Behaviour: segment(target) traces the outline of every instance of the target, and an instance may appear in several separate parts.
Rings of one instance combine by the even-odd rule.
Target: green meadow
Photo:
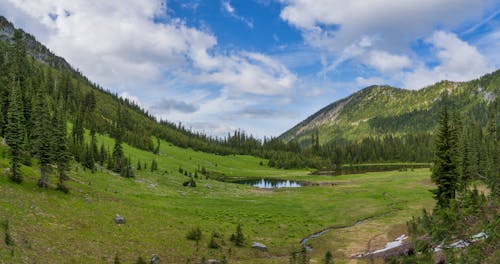
[[[256,157],[239,155],[219,156],[176,147],[162,140],[159,156],[124,145],[124,150],[135,166],[139,160],[148,164],[148,169],[135,170],[135,178],[123,178],[99,167],[94,174],[74,162],[68,183],[70,194],[64,194],[55,190],[56,177],[50,176],[50,190],[42,190],[35,186],[39,173],[36,167],[22,167],[24,181],[21,185],[10,182],[6,175],[9,165],[6,147],[1,147],[0,170],[0,221],[9,223],[9,233],[15,244],[8,246],[3,239],[5,230],[0,229],[0,263],[112,263],[116,255],[124,263],[135,263],[139,255],[148,260],[152,254],[159,254],[162,263],[200,263],[201,258],[221,260],[224,256],[230,263],[288,263],[290,250],[299,248],[301,239],[327,227],[345,227],[328,231],[323,236],[309,241],[311,263],[319,263],[327,250],[332,252],[337,263],[356,263],[352,256],[367,250],[367,242],[376,241],[369,247],[380,246],[405,232],[405,222],[422,211],[422,207],[432,207],[430,169],[421,169],[336,176],[311,176],[308,170],[282,170],[266,167],[267,161]],[[222,175],[229,180],[239,178],[275,178],[317,183],[312,186],[266,190],[244,185],[207,179],[200,175],[195,188],[181,186],[189,178],[178,172],[180,167],[192,173],[199,167],[205,167],[207,171]],[[229,239],[238,224],[242,224],[243,232],[247,239],[245,247],[237,247]],[[186,238],[187,232],[197,227],[202,230],[203,236],[198,246]],[[213,231],[222,234],[219,249],[209,249],[207,245]],[[261,252],[251,248],[252,242],[261,242],[269,248],[268,252]],[[111,148],[114,140],[101,134],[97,139]],[[116,225],[113,219],[117,213],[127,220],[123,225]],[[149,166],[154,158],[158,163],[158,171],[150,172]],[[355,225],[356,221],[367,220]]]

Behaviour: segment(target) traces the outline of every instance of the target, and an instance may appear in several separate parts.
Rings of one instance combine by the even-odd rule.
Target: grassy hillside
[[[402,89],[386,86],[371,86],[329,105],[322,109],[280,136],[285,142],[294,139],[306,145],[310,144],[311,134],[318,131],[320,142],[325,143],[335,140],[359,140],[369,135],[376,136],[389,134],[400,135],[421,132],[430,133],[436,126],[437,115],[443,103],[444,95],[466,115],[484,124],[487,117],[486,110],[500,94],[500,70],[468,82],[457,82],[443,81],[416,91]]]
[[[117,253],[125,263],[132,263],[139,256],[148,257],[152,254],[159,254],[163,263],[185,263],[188,258],[199,260],[203,257],[220,259],[224,255],[233,263],[287,263],[290,249],[298,246],[301,239],[326,227],[341,225],[353,226],[358,220],[376,216],[371,221],[349,228],[330,232],[335,238],[319,244],[311,239],[313,259],[320,260],[327,250],[332,250],[336,259],[348,259],[352,253],[364,250],[365,243],[372,236],[382,232],[391,240],[394,231],[403,232],[400,223],[432,204],[428,169],[404,172],[388,172],[338,176],[308,176],[305,170],[279,170],[260,165],[261,159],[249,156],[220,156],[179,148],[162,141],[159,156],[124,144],[125,155],[130,156],[134,165],[138,160],[150,162],[154,158],[158,161],[159,170],[153,173],[148,170],[136,171],[136,178],[122,178],[102,169],[93,174],[75,163],[70,173],[69,195],[53,190],[56,179],[50,178],[51,189],[42,190],[35,186],[39,173],[36,167],[21,167],[26,180],[20,185],[10,182],[5,175],[8,165],[6,146],[1,146],[0,171],[0,221],[9,221],[9,233],[15,243],[11,247],[0,241],[0,263],[24,262],[55,263],[110,263]],[[178,172],[179,166],[193,172],[197,165],[234,177],[270,177],[315,182],[320,185],[292,189],[262,190],[242,185],[198,178],[196,188],[183,187],[182,183],[188,178]],[[242,224],[244,233],[248,238],[246,247],[235,247],[228,239],[238,224]],[[225,243],[220,250],[208,249],[207,244],[213,231],[222,233]],[[203,238],[197,252],[194,243],[185,238],[188,231],[199,226],[203,232]],[[252,241],[262,242],[269,247],[269,252],[263,253],[249,248]],[[117,225],[112,221],[116,213],[126,218],[126,225]],[[98,141],[111,146],[113,139],[99,134]],[[349,234],[356,231],[355,237]]]

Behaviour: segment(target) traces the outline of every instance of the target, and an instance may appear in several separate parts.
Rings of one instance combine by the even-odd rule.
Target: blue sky
[[[277,136],[326,105],[369,85],[384,84],[410,89],[419,89],[443,79],[462,81],[473,79],[500,67],[500,0],[422,0],[418,1],[384,0],[203,0],[143,0],[102,1],[94,0],[35,0],[27,2],[19,0],[0,1],[0,14],[36,37],[57,54],[64,57],[92,80],[124,97],[134,100],[160,118],[183,123],[189,127],[215,135],[224,135],[233,129],[242,129],[257,136]]]

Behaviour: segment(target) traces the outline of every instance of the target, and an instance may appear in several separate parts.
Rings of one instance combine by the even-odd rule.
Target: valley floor
[[[158,163],[159,170],[154,172],[147,170],[136,171],[136,178],[128,179],[113,175],[101,169],[94,173],[79,167],[72,168],[69,195],[54,190],[56,178],[51,178],[52,188],[46,191],[36,188],[37,169],[23,166],[24,182],[20,185],[10,182],[5,175],[8,164],[5,153],[0,160],[0,221],[9,221],[9,232],[14,241],[14,246],[7,246],[2,239],[0,243],[0,263],[112,263],[117,254],[123,263],[132,263],[140,256],[147,259],[153,254],[159,254],[162,263],[185,263],[189,259],[198,264],[202,257],[209,259],[220,259],[224,256],[232,263],[288,263],[289,253],[304,238],[327,227],[334,227],[319,237],[308,241],[311,250],[311,263],[320,263],[326,251],[331,250],[337,263],[357,263],[353,256],[371,249],[382,248],[386,242],[405,233],[405,223],[414,215],[418,215],[424,207],[432,207],[430,172],[428,168],[402,172],[396,171],[337,176],[310,176],[306,170],[278,170],[259,165],[262,159],[249,156],[219,156],[178,148],[162,142],[159,156],[125,146],[125,152],[134,161],[149,162],[154,158]],[[196,188],[181,186],[188,179],[177,171],[180,167],[193,173],[199,165],[211,171],[230,177],[271,177],[323,184],[298,188],[265,190],[243,185],[198,178]],[[248,240],[245,247],[235,247],[228,239],[240,223]],[[207,245],[213,230],[222,234],[225,241],[221,249],[209,249]],[[201,228],[203,235],[198,250],[194,242],[186,239],[187,231],[197,227]],[[259,242],[268,246],[269,252],[261,252],[251,248],[252,242]],[[122,225],[116,225],[113,220],[118,213],[127,221]],[[99,141],[111,145],[111,139],[100,135]]]

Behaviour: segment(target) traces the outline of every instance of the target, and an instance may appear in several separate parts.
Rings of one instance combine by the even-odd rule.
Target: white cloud
[[[437,25],[442,28],[453,28],[464,22],[482,18],[483,12],[495,2],[491,0],[432,0],[412,1],[390,0],[354,0],[350,1],[338,0],[281,0],[284,6],[280,14],[282,19],[300,30],[305,41],[308,45],[324,52],[322,75],[334,70],[345,61],[355,60],[373,68],[385,75],[391,75],[415,66],[408,55],[411,51],[411,43],[432,33]]]
[[[414,71],[405,74],[403,82],[405,88],[416,89],[429,85],[441,80],[464,81],[470,80],[478,77],[494,69],[489,64],[487,58],[480,53],[477,48],[458,38],[455,34],[442,31],[436,31],[430,37],[426,39],[426,42],[433,46],[436,50],[439,64],[433,67],[428,67],[421,63]]]
[[[225,113],[238,111],[254,103],[273,97],[288,97],[293,90],[297,77],[282,64],[263,54],[236,49],[227,51],[219,49],[216,35],[206,30],[189,26],[182,20],[171,16],[164,0],[125,1],[75,0],[71,1],[57,0],[38,0],[34,1],[9,0],[0,2],[0,13],[36,37],[57,54],[65,58],[93,81],[149,108],[159,117],[193,123],[202,121],[218,124],[220,128],[234,127],[234,124],[221,123],[219,116]],[[232,16],[252,26],[252,21],[237,15],[237,11],[227,1],[226,10]],[[175,105],[162,112],[160,108],[151,109],[157,102],[164,102],[163,106]],[[189,97],[194,89],[201,89],[206,92],[195,98]],[[162,99],[176,99],[168,104]],[[141,95],[140,99],[130,94]],[[249,102],[248,98],[254,98],[254,102]],[[184,111],[170,111],[175,108]],[[196,109],[187,107],[196,105]]]
[[[479,0],[475,1],[465,0],[431,0],[411,1],[389,0],[354,0],[350,1],[338,0],[281,0],[285,6],[281,13],[281,18],[301,30],[313,46],[319,44],[328,49],[338,51],[356,41],[359,37],[364,35],[378,38],[381,44],[385,46],[396,46],[410,42],[432,30],[436,24],[452,26],[471,18],[475,18],[482,15],[483,9],[493,1],[489,0]]]
[[[378,50],[374,50],[370,52],[367,58],[367,64],[373,67],[382,73],[394,73],[406,68],[411,67],[412,63],[409,57],[405,55],[392,54],[386,51]]]

